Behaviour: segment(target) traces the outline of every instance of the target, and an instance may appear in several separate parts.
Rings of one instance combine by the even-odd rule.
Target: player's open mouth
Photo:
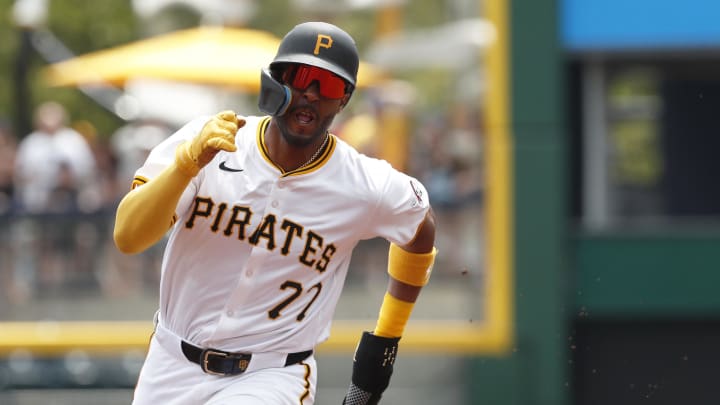
[[[295,113],[295,117],[297,121],[301,124],[305,125],[309,124],[315,120],[315,114],[308,110],[300,110]]]

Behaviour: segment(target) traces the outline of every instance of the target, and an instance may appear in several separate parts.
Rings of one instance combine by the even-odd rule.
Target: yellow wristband
[[[391,242],[390,247],[388,261],[388,272],[394,279],[413,286],[420,287],[426,285],[429,280],[437,250],[435,247],[430,253],[412,253],[404,250]]]
[[[400,300],[386,292],[380,310],[379,317],[373,334],[377,336],[386,337],[401,337],[407,322],[413,309],[414,303]]]

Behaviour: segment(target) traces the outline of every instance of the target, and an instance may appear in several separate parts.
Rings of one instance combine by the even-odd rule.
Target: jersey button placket
[[[279,190],[283,190],[286,186],[284,179],[280,179],[276,182],[275,187],[275,189],[271,195],[270,207],[274,208],[278,208],[280,204],[278,198],[278,194],[281,194]]]

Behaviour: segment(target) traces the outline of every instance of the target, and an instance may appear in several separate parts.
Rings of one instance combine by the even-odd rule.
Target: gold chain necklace
[[[325,135],[326,135],[322,144],[321,145],[310,158],[309,160],[300,166],[296,169],[294,170],[298,170],[303,168],[307,166],[317,159],[319,155],[324,149],[328,141],[329,136],[327,132]]]

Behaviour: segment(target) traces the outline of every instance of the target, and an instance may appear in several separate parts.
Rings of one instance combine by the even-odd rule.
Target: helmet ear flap
[[[258,101],[258,106],[261,111],[272,116],[280,116],[285,113],[291,101],[292,94],[289,88],[277,81],[273,76],[268,68],[261,69],[260,91]]]

